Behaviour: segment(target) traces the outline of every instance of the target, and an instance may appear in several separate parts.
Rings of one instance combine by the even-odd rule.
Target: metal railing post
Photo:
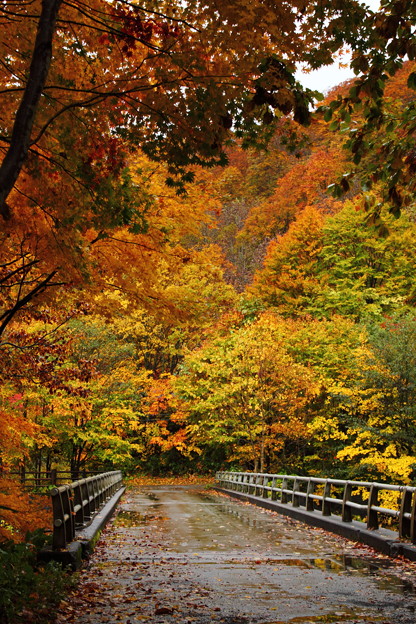
[[[263,478],[263,486],[262,497],[264,498],[268,498],[268,491],[266,488],[268,487],[269,481],[269,476],[267,475],[266,474]]]
[[[399,537],[411,537],[411,522],[412,500],[412,492],[406,488],[403,488],[402,493],[400,510],[399,523]]]
[[[414,493],[412,507],[411,511],[410,526],[410,537],[413,544],[416,544],[416,493]]]
[[[331,494],[331,483],[326,480],[324,487],[322,503],[322,514],[326,516],[330,516],[331,514],[331,503],[328,499],[330,498]]]
[[[282,480],[281,489],[281,502],[285,504],[289,502],[289,494],[283,490],[287,490],[288,486],[288,479],[285,475]]]
[[[261,488],[260,484],[261,478],[257,472],[255,482],[255,495],[258,496],[260,495]]]
[[[312,496],[310,496],[314,493],[315,489],[315,484],[311,478],[308,481],[307,487],[306,500],[306,510],[309,511],[314,511],[314,500]]]
[[[273,476],[271,483],[271,499],[272,501],[276,501],[277,499],[277,492],[276,485],[277,477],[275,476]]]
[[[347,522],[352,522],[352,509],[348,504],[351,500],[353,485],[351,482],[347,481],[345,484],[344,488],[342,508],[342,521]]]
[[[293,485],[292,504],[293,507],[299,507],[300,502],[299,495],[298,497],[297,493],[299,490],[300,485],[298,479],[296,478],[295,477]]]
[[[56,489],[51,492],[52,501],[53,519],[53,543],[52,545],[54,549],[60,549],[65,547],[66,543],[66,530],[65,526],[63,505],[61,496],[61,492],[57,489]]]
[[[367,529],[379,529],[378,515],[378,511],[372,508],[378,505],[378,496],[379,488],[374,484],[372,484],[370,489],[368,502],[367,519]]]
[[[77,481],[74,490],[74,499],[75,521],[75,525],[82,526],[85,520],[84,515],[84,509],[82,493],[82,481]]]

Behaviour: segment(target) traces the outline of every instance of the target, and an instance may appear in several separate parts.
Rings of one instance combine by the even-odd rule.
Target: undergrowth
[[[0,624],[49,624],[54,621],[57,608],[60,602],[73,582],[73,578],[56,562],[40,563],[37,556],[40,548],[46,544],[47,539],[44,533],[40,531],[26,535],[26,542],[16,543],[9,541],[0,543]]]

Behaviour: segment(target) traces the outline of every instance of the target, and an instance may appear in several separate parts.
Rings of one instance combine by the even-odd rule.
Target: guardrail
[[[416,543],[416,487],[383,484],[374,482],[364,482],[289,475],[239,472],[218,472],[216,476],[221,488],[238,491],[296,507],[304,507],[306,511],[312,512],[318,510],[325,516],[337,515],[346,523],[351,523],[354,515],[365,519],[367,529],[378,529],[385,518],[397,520],[400,539],[410,538],[412,544]],[[378,497],[382,491],[396,492],[397,509],[380,506]],[[367,496],[357,495],[355,490],[364,490]]]
[[[50,493],[52,499],[53,521],[53,531],[52,546],[53,550],[64,549],[75,537],[76,531],[88,525],[94,516],[111,496],[122,488],[122,471],[114,471],[100,474],[73,482],[53,489]]]
[[[77,479],[102,474],[102,471],[88,471],[82,470],[75,472],[54,469],[37,471],[28,471],[24,469],[20,469],[19,471],[8,471],[6,475],[19,480],[21,484],[39,487],[50,485],[60,485],[64,483],[68,483]]]

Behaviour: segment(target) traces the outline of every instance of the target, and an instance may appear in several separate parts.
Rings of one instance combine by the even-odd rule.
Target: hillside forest
[[[383,1],[377,13],[358,2],[276,2],[233,0],[220,9],[214,1],[181,3],[88,0],[1,0],[0,7],[1,36],[0,191],[0,505],[2,538],[22,539],[27,529],[45,524],[44,511],[8,476],[10,471],[70,470],[75,478],[81,471],[122,469],[126,474],[212,474],[219,469],[237,469],[416,484],[416,146],[416,61],[414,1]],[[296,62],[310,70],[336,61],[346,49],[357,77],[323,95],[302,88],[293,76]]]

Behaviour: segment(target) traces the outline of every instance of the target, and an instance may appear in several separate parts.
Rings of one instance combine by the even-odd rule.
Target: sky
[[[296,77],[303,86],[324,93],[328,91],[328,90],[344,81],[354,77],[354,72],[349,67],[340,69],[337,62],[333,65],[321,68],[307,74],[300,71],[296,72]]]
[[[302,85],[313,90],[317,90],[323,93],[343,82],[354,77],[354,72],[349,68],[339,68],[339,63],[337,62],[330,66],[323,67],[308,74],[299,71],[296,73],[296,77]],[[379,0],[365,0],[363,3],[374,11],[376,11],[380,4]],[[347,55],[343,60],[347,63]]]

